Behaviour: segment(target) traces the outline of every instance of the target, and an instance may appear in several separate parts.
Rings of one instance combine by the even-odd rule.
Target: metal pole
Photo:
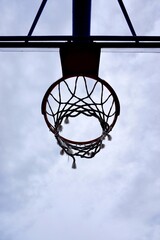
[[[73,11],[72,18],[73,26],[72,33],[74,37],[89,37],[90,35],[91,16],[91,0],[73,0],[72,5],[73,3],[72,10]]]

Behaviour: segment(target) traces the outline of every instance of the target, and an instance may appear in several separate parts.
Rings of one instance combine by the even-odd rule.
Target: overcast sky
[[[130,49],[116,52],[112,49],[102,49],[99,76],[107,81],[115,89],[121,104],[121,114],[112,132],[112,142],[106,142],[106,147],[91,160],[77,159],[78,170],[71,170],[72,161],[65,155],[61,156],[55,138],[48,129],[41,114],[41,102],[45,92],[51,84],[62,76],[58,48],[51,51],[32,51],[0,49],[0,129],[0,240],[69,240],[73,239],[82,240],[160,240],[160,125],[159,121],[160,111],[159,105],[160,99],[159,89],[160,85],[160,55],[157,50],[135,50],[134,54]],[[0,0],[0,7],[1,18],[0,25],[0,35],[27,35],[41,1],[23,0]],[[92,0],[92,34],[101,35],[130,35],[130,32],[116,0]],[[72,0],[49,0],[35,30],[34,35],[68,35],[72,33],[71,21],[72,5]],[[135,29],[137,35],[160,35],[160,2],[148,0],[124,0],[125,4]],[[84,129],[90,127],[81,122],[79,126],[79,134],[84,134]]]

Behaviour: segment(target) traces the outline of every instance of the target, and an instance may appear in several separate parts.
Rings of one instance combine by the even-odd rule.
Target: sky
[[[62,156],[58,154],[60,150],[53,135],[48,130],[41,113],[41,104],[43,96],[50,85],[62,76],[59,54],[58,49],[49,50],[25,49],[18,50],[14,49],[0,49],[0,133],[0,240],[68,240],[72,239],[83,240],[91,239],[96,240],[159,240],[160,234],[160,150],[159,146],[160,140],[159,107],[160,97],[159,93],[160,59],[159,49],[137,49],[133,50],[127,49],[120,50],[108,49],[102,49],[99,73],[99,77],[106,80],[115,90],[119,98],[121,106],[121,113],[112,132],[112,142],[105,141],[106,147],[91,159],[77,159],[77,170],[71,169],[72,161],[66,155]],[[0,26],[0,35],[27,35],[41,1],[22,0],[0,0],[1,19]],[[91,35],[126,35],[130,36],[130,32],[116,0],[92,0],[92,12]],[[72,35],[72,0],[60,0],[54,1],[48,0],[47,4],[34,32],[34,35]],[[123,0],[131,19],[137,35],[160,35],[159,25],[160,21],[160,1],[140,0]],[[92,126],[86,125],[85,121],[77,123],[78,134],[88,138],[87,129]]]

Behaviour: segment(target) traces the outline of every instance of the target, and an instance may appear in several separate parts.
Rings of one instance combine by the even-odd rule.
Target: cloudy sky
[[[1,109],[0,120],[1,133],[0,138],[0,240],[69,240],[74,239],[81,240],[96,239],[103,240],[160,240],[160,150],[159,146],[160,140],[159,106],[160,98],[159,90],[160,84],[160,55],[157,50],[135,50],[134,52],[129,49],[122,50],[102,49],[99,76],[107,81],[116,91],[121,103],[121,114],[115,127],[112,132],[112,142],[106,142],[106,147],[91,160],[77,159],[78,170],[71,170],[71,161],[66,155],[60,156],[59,149],[53,136],[48,130],[41,113],[41,103],[44,93],[53,82],[62,76],[58,48],[51,51],[38,50],[30,50],[0,49],[0,105]],[[0,35],[27,35],[41,1],[23,0],[0,0],[0,7],[1,18],[0,25]],[[130,32],[116,0],[92,0],[92,35],[130,35]],[[72,0],[49,0],[35,30],[33,35],[68,35],[72,33],[71,22]],[[160,2],[148,0],[125,0],[124,2],[136,31],[137,35],[160,35]],[[79,123],[79,129],[88,129],[85,123]],[[87,131],[79,130],[80,135]]]

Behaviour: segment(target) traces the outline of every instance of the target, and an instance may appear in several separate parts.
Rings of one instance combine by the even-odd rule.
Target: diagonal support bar
[[[39,19],[44,8],[47,1],[48,0],[42,0],[42,2],[40,6],[36,16],[28,33],[28,36],[31,36],[36,26]]]
[[[134,29],[131,21],[128,14],[124,4],[122,0],[118,0],[120,6],[124,16],[126,20],[130,30],[133,36],[136,36],[136,33]]]

